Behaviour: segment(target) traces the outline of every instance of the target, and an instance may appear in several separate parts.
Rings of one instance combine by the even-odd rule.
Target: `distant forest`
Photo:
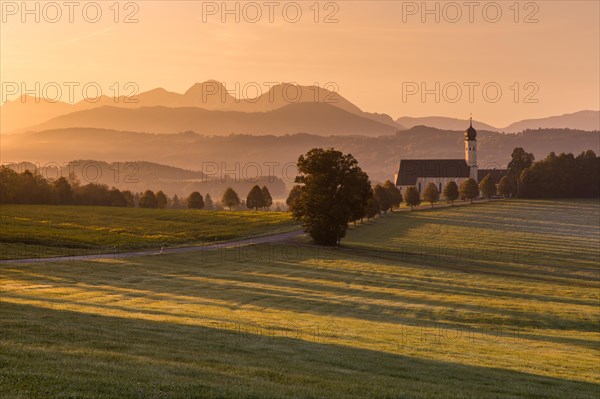
[[[571,153],[567,154],[563,153],[557,155],[553,152],[540,161],[532,163],[520,172],[518,189],[517,194],[523,198],[596,198],[600,196],[600,158],[591,149],[576,156]],[[519,166],[514,168],[518,170]]]
[[[233,168],[228,172],[231,176],[225,173],[221,176],[219,166],[207,165],[205,169],[212,172],[208,175],[202,172],[142,161],[136,162],[109,162],[90,160],[79,160],[62,163],[53,162],[36,164],[29,162],[11,163],[4,165],[17,172],[21,173],[27,170],[33,173],[37,173],[45,178],[53,180],[59,177],[73,178],[84,184],[93,183],[135,192],[141,192],[149,189],[154,191],[161,190],[184,197],[195,191],[209,194],[215,198],[219,197],[229,186],[240,193],[246,193],[255,185],[266,186],[275,198],[283,199],[287,193],[286,185],[281,178],[273,176],[259,176],[256,167],[245,170],[240,169],[238,174]]]
[[[277,164],[273,175],[283,181],[274,185],[263,182],[249,182],[248,186],[235,188],[240,192],[245,192],[254,184],[267,185],[274,197],[281,197],[284,184],[291,188],[294,170],[283,171],[284,165],[295,164],[299,155],[313,148],[334,148],[354,155],[365,172],[377,183],[392,179],[401,159],[464,158],[464,132],[450,131],[421,126],[417,126],[408,130],[400,131],[393,135],[375,137],[355,136],[322,136],[306,134],[297,134],[282,136],[251,136],[247,135],[213,136],[202,136],[192,132],[176,134],[152,134],[85,128],[61,129],[15,135],[7,135],[2,137],[2,155],[4,161],[17,162],[26,160],[43,164],[47,162],[65,163],[77,159],[91,159],[109,162],[146,161],[201,172],[210,162],[223,165],[216,177],[226,174],[226,169],[235,169],[238,163],[241,168],[252,163],[265,164]],[[507,134],[478,130],[478,161],[481,169],[506,168],[511,159],[510,154],[515,147],[522,147],[533,153],[536,159],[542,159],[552,152],[577,154],[590,149],[600,154],[600,133],[565,129],[538,129],[515,134]],[[223,191],[223,187],[198,186],[189,180],[189,176],[177,177],[173,187],[167,185],[171,177],[165,172],[160,182],[154,181],[151,172],[146,179],[140,168],[140,186],[116,186],[124,189],[139,190],[143,188],[162,189],[185,196],[195,190],[216,195]],[[267,175],[268,170],[265,166],[263,175]]]
[[[146,188],[145,192],[133,193],[129,190],[122,190],[99,183],[82,184],[73,172],[66,178],[62,176],[53,179],[44,177],[39,171],[32,171],[26,168],[20,173],[14,170],[14,167],[0,166],[0,203],[31,204],[84,205],[155,208],[189,208],[223,209],[218,201],[213,201],[210,193],[205,193],[205,197],[196,191],[182,201],[177,194],[170,198],[161,190],[156,193]],[[578,155],[562,153],[558,155],[552,152],[542,160],[535,162],[535,156],[518,147],[512,151],[507,174],[500,183],[504,195],[525,198],[579,198],[600,197],[600,157],[592,150],[584,151]],[[254,184],[248,192],[248,201],[253,198],[254,206],[249,202],[250,208],[267,208],[274,204],[270,191],[266,185],[261,188]],[[214,197],[223,198],[224,206],[244,209],[246,204],[230,186]],[[178,174],[178,169],[152,164],[152,168]],[[112,165],[102,164],[114,172],[113,176],[118,176],[121,171],[120,164]],[[188,177],[203,177],[199,172],[185,171],[179,173]],[[288,206],[293,201],[294,189],[287,199]],[[376,184],[373,196],[377,200],[377,189],[382,187]],[[388,210],[388,206],[381,206],[377,209]],[[396,187],[388,188],[388,192],[396,191]],[[275,203],[279,211],[282,204]],[[398,199],[396,206],[403,200]],[[387,180],[388,186],[393,184]]]
[[[105,184],[95,183],[82,184],[79,180],[72,176],[68,178],[60,177],[53,179],[46,178],[39,173],[26,170],[20,173],[6,166],[0,166],[0,203],[17,204],[74,205],[125,207],[156,208],[223,210],[225,206],[231,210],[262,209],[269,210],[272,205],[277,212],[285,207],[282,202],[274,202],[268,187],[255,185],[249,190],[247,197],[240,198],[236,191],[229,186],[214,201],[209,192],[203,195],[196,191],[185,197],[180,197],[176,194],[168,196],[161,190],[155,192],[151,190],[146,190],[142,192],[132,192],[128,190],[120,190]]]

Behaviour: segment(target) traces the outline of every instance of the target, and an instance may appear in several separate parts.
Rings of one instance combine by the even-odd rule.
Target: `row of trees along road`
[[[476,181],[471,178],[461,183],[460,187],[453,181],[448,182],[440,194],[436,183],[429,183],[424,190],[422,198],[416,187],[412,186],[407,188],[404,198],[406,204],[413,209],[424,201],[428,203],[432,206],[440,200],[441,194],[449,201],[453,204],[458,199],[468,200],[472,203],[473,199],[479,198],[480,192],[489,198],[496,195],[496,185],[488,174],[478,185]]]

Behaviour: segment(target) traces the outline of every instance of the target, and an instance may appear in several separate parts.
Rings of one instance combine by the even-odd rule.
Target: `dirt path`
[[[155,249],[127,252],[120,252],[98,254],[65,256],[44,258],[40,257],[36,258],[0,260],[0,264],[24,263],[47,262],[56,262],[86,260],[108,259],[117,260],[132,257],[169,254],[221,249],[248,245],[269,243],[284,242],[288,241],[303,234],[303,231],[296,231],[252,238],[242,239],[210,244],[204,243],[200,245],[195,245],[184,247]]]

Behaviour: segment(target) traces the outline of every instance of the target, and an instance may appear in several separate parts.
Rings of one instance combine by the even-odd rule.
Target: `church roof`
[[[415,185],[419,177],[426,178],[467,178],[471,175],[469,167],[464,159],[426,159],[424,160],[401,160],[398,174],[395,182],[397,186],[407,186]]]

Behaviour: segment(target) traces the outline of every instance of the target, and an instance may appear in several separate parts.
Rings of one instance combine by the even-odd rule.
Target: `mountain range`
[[[574,113],[535,119],[528,119],[515,122],[503,128],[498,128],[480,121],[473,120],[475,126],[480,129],[497,132],[515,133],[530,129],[545,129],[568,128],[589,131],[600,130],[600,111],[585,110]],[[401,117],[396,120],[397,123],[406,128],[410,128],[421,125],[446,130],[463,130],[469,123],[469,119],[460,119],[445,117],[423,117],[419,118],[411,117]]]
[[[0,132],[9,133],[78,127],[161,133],[178,133],[188,131],[211,135],[243,134],[268,135],[281,135],[299,133],[323,135],[360,135],[373,136],[386,135],[421,125],[447,130],[463,130],[468,124],[468,120],[440,117],[402,117],[394,121],[389,115],[365,112],[335,91],[315,86],[302,86],[284,83],[270,87],[268,91],[250,99],[239,99],[232,95],[222,83],[212,80],[192,85],[185,93],[176,93],[160,88],[141,93],[131,98],[123,96],[113,98],[106,96],[83,100],[73,104],[24,96],[0,105]],[[571,114],[519,121],[501,129],[481,121],[474,121],[476,128],[496,132],[514,133],[528,129],[547,128],[568,128],[592,131],[600,129],[600,111],[582,111]]]

